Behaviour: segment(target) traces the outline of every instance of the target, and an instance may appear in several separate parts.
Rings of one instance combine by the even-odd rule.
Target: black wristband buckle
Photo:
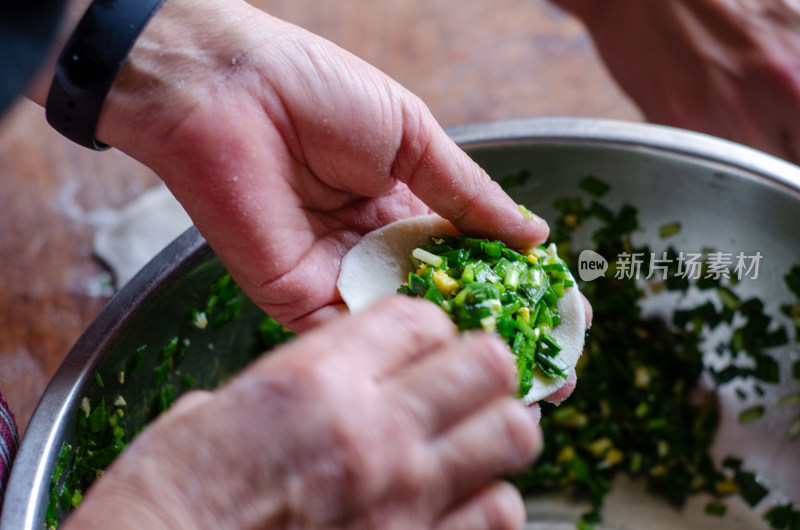
[[[136,39],[165,0],[94,0],[78,24],[59,56],[55,75],[48,94],[46,105],[46,117],[49,124],[68,139],[93,150],[104,150],[110,147],[95,139],[95,130],[100,112],[106,97]]]

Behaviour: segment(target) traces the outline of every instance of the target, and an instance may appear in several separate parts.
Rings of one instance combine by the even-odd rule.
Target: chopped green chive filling
[[[705,511],[706,514],[719,517],[723,516],[727,510],[726,505],[716,501],[711,501],[706,504]]]
[[[183,391],[198,387],[198,381],[189,374],[182,374],[180,368],[192,345],[190,340],[176,335],[168,339],[160,349],[143,345],[132,351],[123,371],[115,371],[116,377],[108,377],[104,380],[99,370],[92,372],[93,384],[100,389],[115,393],[108,400],[101,398],[98,403],[86,397],[82,398],[77,419],[75,445],[63,442],[49,485],[49,500],[44,517],[44,528],[56,529],[60,520],[81,502],[84,493],[94,481],[102,475],[105,469],[138,433],[141,427],[131,428],[124,410],[134,407],[134,414],[145,414],[150,420],[169,408]],[[208,298],[200,309],[191,309],[187,321],[193,330],[204,330],[210,322],[217,330],[239,317],[243,298],[240,289],[227,273],[210,286]],[[125,385],[126,375],[134,378],[147,356],[152,361],[156,355],[157,364],[152,370],[152,395],[133,399],[130,406],[117,389],[110,388],[116,380],[119,386]],[[265,316],[258,330],[261,351],[269,350],[291,339],[295,335],[269,316]],[[151,403],[142,403],[151,398]]]
[[[742,297],[732,275],[728,281],[703,278],[691,280],[677,270],[678,251],[668,246],[665,257],[671,264],[665,279],[644,285],[633,278],[603,277],[584,284],[581,289],[594,308],[595,317],[577,370],[579,383],[567,404],[557,408],[543,402],[541,424],[545,434],[544,455],[527,471],[511,478],[523,492],[552,492],[556,486],[589,497],[593,507],[578,520],[577,529],[586,530],[601,522],[604,497],[611,491],[614,478],[621,472],[646,483],[646,488],[680,507],[692,495],[702,492],[713,496],[704,509],[707,516],[724,517],[726,496],[736,495],[756,510],[763,509],[770,490],[741,458],[728,457],[718,464],[710,452],[721,416],[714,391],[698,390],[698,380],[708,375],[718,388],[733,383],[743,383],[736,393],[740,399],[759,399],[760,403],[747,403],[738,417],[744,428],[756,428],[775,407],[764,388],[800,378],[800,360],[794,359],[782,369],[780,346],[800,343],[800,265],[794,265],[784,277],[788,291],[797,297],[780,307],[790,326],[772,317],[759,297]],[[640,227],[636,208],[624,204],[615,212],[596,200],[610,190],[593,176],[580,180],[581,197],[559,199],[553,205],[561,214],[550,221],[560,254],[568,263],[576,263],[580,249],[574,242],[590,239],[596,253],[608,257],[634,252],[653,257],[655,249],[636,245],[633,235]],[[672,310],[667,319],[643,316],[640,301],[651,293],[666,291],[682,293],[706,292],[710,299],[690,307]],[[800,513],[791,504],[771,508],[764,517],[773,527],[800,530]],[[793,390],[777,399],[777,408],[792,411],[786,433],[791,443],[800,442],[800,414],[795,412],[800,396]],[[658,233],[663,239],[681,231],[680,222],[661,226]],[[727,333],[716,345],[707,340],[717,329]],[[704,352],[716,352],[713,363],[704,364]],[[709,263],[702,262],[702,274],[709,272]],[[714,250],[704,249],[700,254],[708,256]],[[575,238],[580,230],[593,231]]]
[[[410,257],[415,270],[409,274],[408,282],[398,289],[400,293],[427,299],[436,303],[446,311],[460,330],[479,329],[500,335],[510,346],[517,359],[520,382],[519,395],[524,396],[530,390],[533,374],[538,373],[549,378],[566,378],[570,367],[559,356],[561,348],[550,332],[561,322],[556,302],[564,296],[564,289],[574,284],[567,265],[558,257],[555,245],[541,246],[526,255],[507,248],[502,242],[460,236],[441,235],[431,237],[427,245],[414,249]]]

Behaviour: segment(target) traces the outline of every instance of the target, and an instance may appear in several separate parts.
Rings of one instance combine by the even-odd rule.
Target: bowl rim
[[[613,147],[643,151],[657,151],[736,168],[767,180],[787,191],[800,193],[800,166],[748,146],[707,134],[658,124],[607,119],[572,117],[545,117],[514,119],[462,125],[446,128],[448,134],[463,150],[519,144],[556,144]]]
[[[127,323],[136,318],[159,293],[160,289],[214,254],[196,228],[191,227],[159,253],[113,296],[71,348],[47,386],[29,422],[12,469],[0,517],[0,529],[38,529],[41,525],[41,511],[37,506],[42,492],[47,492],[50,472],[60,449],[58,442],[65,429],[68,416],[80,400],[79,391],[90,377],[105,350]],[[464,150],[519,144],[560,144],[614,147],[631,150],[653,151],[693,158],[738,169],[766,180],[800,197],[800,167],[746,146],[700,133],[653,124],[589,118],[553,117],[519,119],[477,123],[446,128],[448,135]]]

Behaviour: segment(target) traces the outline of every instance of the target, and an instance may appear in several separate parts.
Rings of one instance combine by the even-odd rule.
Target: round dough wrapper
[[[352,313],[359,312],[383,297],[397,293],[397,289],[408,280],[408,275],[412,267],[409,257],[414,249],[427,243],[429,236],[441,234],[461,235],[450,222],[434,214],[396,221],[368,234],[343,257],[337,284],[340,294]],[[552,330],[552,335],[562,348],[560,355],[571,368],[575,366],[582,352],[585,333],[585,316],[582,298],[575,287],[565,289],[564,297],[559,300],[557,305],[561,318],[561,324]],[[522,399],[523,403],[530,404],[548,396],[564,385],[565,379],[550,379],[536,374],[530,390]]]
[[[408,280],[408,275],[412,268],[410,256],[414,249],[427,243],[430,236],[439,234],[460,235],[457,229],[450,223],[436,214],[422,216],[399,220],[366,234],[343,258],[337,283],[338,290],[344,301],[352,313],[359,312],[380,298],[397,293],[397,289]]]
[[[561,348],[560,356],[571,368],[575,367],[581,355],[583,349],[586,330],[586,320],[583,300],[578,289],[574,287],[569,287],[564,290],[564,296],[558,300],[557,305],[562,322],[552,330],[551,334]],[[530,404],[545,398],[555,392],[565,384],[566,380],[561,378],[549,379],[536,373],[530,390],[522,399],[525,404]],[[575,283],[574,278],[570,275],[571,280]]]

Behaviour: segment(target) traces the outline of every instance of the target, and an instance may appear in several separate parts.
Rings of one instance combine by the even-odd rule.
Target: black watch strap
[[[101,151],[110,147],[95,139],[95,130],[99,115],[107,94],[135,41],[164,0],[94,0],[68,40],[58,59],[56,71],[46,102],[46,117],[49,124],[64,136],[83,146]]]

